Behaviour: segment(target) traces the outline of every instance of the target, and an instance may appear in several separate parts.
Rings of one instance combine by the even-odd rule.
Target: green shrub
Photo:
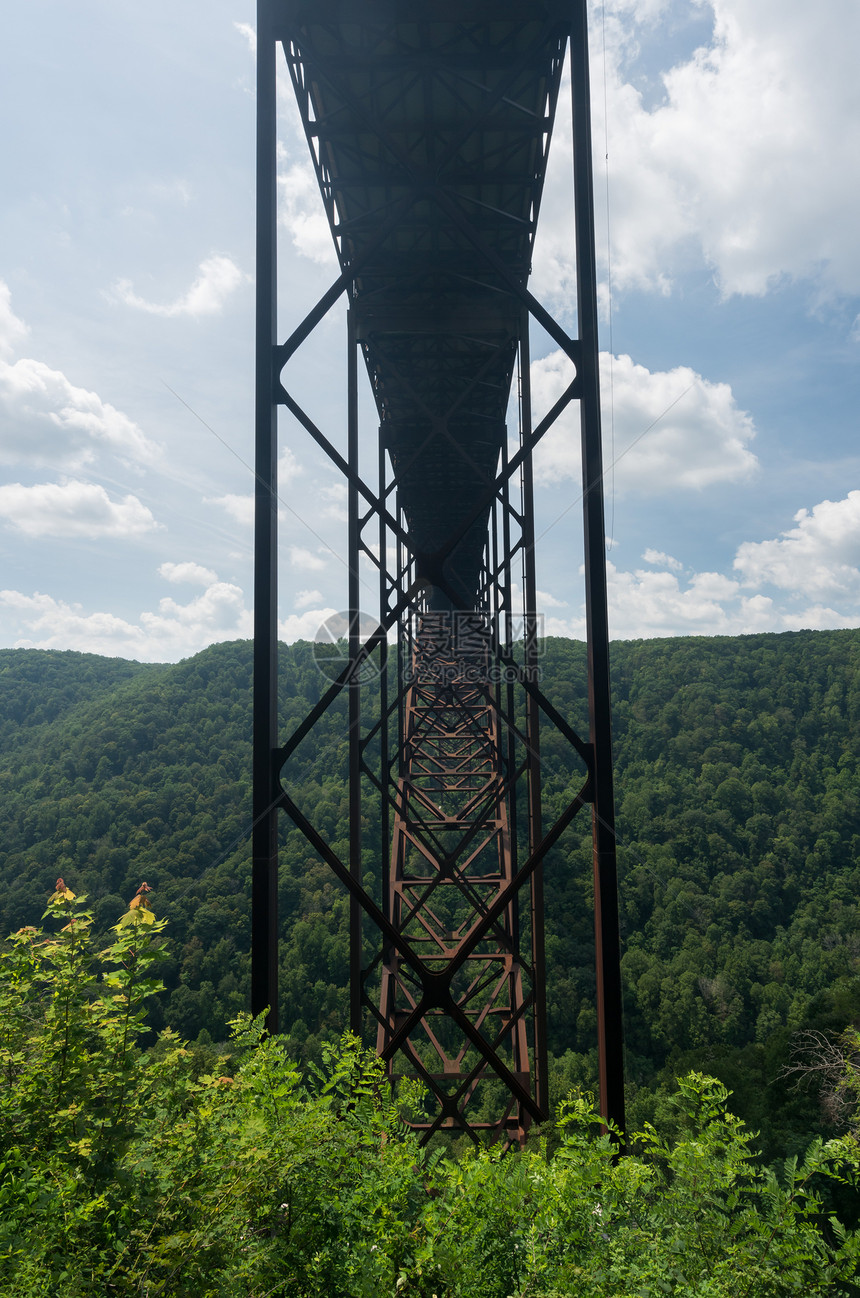
[[[455,1158],[425,1152],[402,1121],[379,1062],[348,1035],[303,1077],[286,1039],[264,1036],[260,1022],[237,1020],[228,1056],[207,1045],[187,1046],[170,1030],[145,1049],[145,1002],[161,986],[152,973],[164,956],[161,930],[143,885],[113,931],[113,944],[96,956],[90,943],[92,917],[61,879],[44,915],[59,931],[21,930],[0,958],[0,1294],[29,1298],[94,1294],[280,1298],[601,1298],[772,1298],[853,1293],[860,1238],[824,1214],[819,1188],[828,1180],[853,1181],[860,1167],[860,1150],[852,1137],[812,1145],[804,1160],[788,1162],[781,1176],[761,1166],[748,1131],[727,1109],[728,1091],[720,1082],[694,1073],[683,1079],[671,1104],[668,1138],[647,1125],[624,1158],[600,1126],[588,1096],[575,1093],[561,1108],[550,1158],[547,1141],[519,1153],[486,1148]]]

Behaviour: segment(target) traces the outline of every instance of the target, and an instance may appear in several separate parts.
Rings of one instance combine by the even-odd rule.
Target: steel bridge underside
[[[453,607],[474,609],[488,522],[489,498],[499,464],[522,313],[518,289],[528,277],[565,44],[564,25],[540,3],[503,6],[465,5],[446,22],[435,4],[324,3],[284,5],[284,48],[341,268],[351,279],[351,310],[379,413],[380,435],[392,462],[419,579],[426,579]]]
[[[260,85],[274,117],[272,52],[283,50],[339,263],[336,280],[283,344],[275,331],[274,128],[260,119],[258,219],[258,447],[255,708],[255,1010],[275,1004],[277,811],[280,807],[347,887],[351,898],[351,1020],[357,1032],[373,1031],[391,1076],[418,1075],[428,1094],[427,1112],[414,1118],[425,1137],[449,1128],[522,1141],[531,1123],[548,1116],[542,877],[544,859],[582,806],[592,804],[602,1096],[605,1115],[620,1122],[620,987],[616,987],[617,944],[599,427],[589,151],[582,139],[576,156],[579,337],[570,337],[528,291],[528,280],[565,51],[571,47],[579,132],[588,134],[584,8],[579,2],[448,0],[259,0]],[[344,665],[309,717],[281,744],[276,712],[276,408],[284,407],[343,475],[348,489],[349,600]],[[581,739],[541,694],[537,659],[531,455],[535,445],[572,400],[580,402],[583,432],[591,725],[588,740]],[[350,849],[340,856],[289,794],[289,761],[311,729],[346,694],[349,721]],[[321,430],[288,388],[288,364],[328,311],[345,295],[348,307],[346,445]],[[529,390],[529,322],[540,324],[577,368],[562,399],[533,427]],[[556,727],[578,755],[581,781],[555,822],[545,827],[541,807],[540,724]],[[366,368],[378,417],[378,453],[370,473],[361,458],[358,433],[358,356]],[[380,607],[369,635],[359,625],[359,562],[376,565]],[[368,795],[381,807],[379,839],[369,844],[362,814]],[[519,373],[519,425],[512,449],[507,422],[515,371]],[[521,597],[525,614],[521,647],[515,647],[514,613]],[[367,855],[379,886],[366,880]]]

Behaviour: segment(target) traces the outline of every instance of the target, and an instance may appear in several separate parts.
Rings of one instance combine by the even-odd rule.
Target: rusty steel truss
[[[591,807],[601,1102],[605,1117],[624,1126],[620,976],[612,777],[587,40],[584,0],[258,0],[257,479],[256,494],[252,1009],[278,1028],[277,901],[279,812],[343,883],[350,896],[350,1025],[386,1059],[390,1078],[418,1077],[427,1098],[412,1120],[424,1139],[445,1130],[518,1142],[548,1114],[543,864],[579,811]],[[284,738],[278,720],[277,464],[279,408],[342,477],[347,489],[347,607],[331,627],[319,702]],[[578,402],[582,434],[589,736],[581,738],[541,691],[537,626],[532,451],[571,402]],[[324,293],[280,343],[276,325],[277,174],[276,65],[280,58],[292,84],[340,267]],[[528,290],[528,278],[565,53],[571,63],[578,336],[571,336]],[[336,715],[345,727],[349,801],[346,850],[321,831],[313,806],[300,805],[290,776],[307,740]],[[346,409],[342,429],[325,427],[298,395],[302,368],[290,364],[323,320],[344,308]],[[571,381],[551,409],[533,420],[528,334],[535,323],[571,361]],[[541,800],[541,728],[555,730],[569,746],[580,778],[548,819]],[[376,425],[369,440],[358,380],[364,363]],[[513,390],[517,429],[507,428]]]

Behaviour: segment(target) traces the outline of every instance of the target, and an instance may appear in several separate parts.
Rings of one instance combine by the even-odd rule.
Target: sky
[[[0,646],[70,649],[148,661],[177,661],[214,642],[252,635],[255,10],[250,0],[77,0],[29,0],[6,14],[0,58],[0,175]],[[860,241],[857,224],[860,201],[860,5],[851,0],[610,0],[590,7],[610,628],[614,639],[860,626]],[[346,602],[345,490],[299,428],[282,417],[280,448],[280,623],[283,639],[308,638]],[[572,416],[549,433],[536,455],[537,571],[546,632],[583,637],[579,437]],[[281,64],[279,185],[280,331],[284,338],[336,275],[335,256]],[[574,330],[568,91],[562,90],[530,286],[562,323]],[[333,440],[344,442],[344,314],[335,310],[291,365],[292,388]],[[565,365],[548,337],[532,336],[534,405],[539,415],[565,385]],[[363,394],[363,453],[370,458],[375,431],[371,401]]]

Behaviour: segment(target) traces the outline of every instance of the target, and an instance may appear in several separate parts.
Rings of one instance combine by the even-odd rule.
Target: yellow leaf
[[[75,899],[76,895],[71,889],[65,887],[52,893],[48,900],[48,905],[61,903],[64,901],[71,901]]]

